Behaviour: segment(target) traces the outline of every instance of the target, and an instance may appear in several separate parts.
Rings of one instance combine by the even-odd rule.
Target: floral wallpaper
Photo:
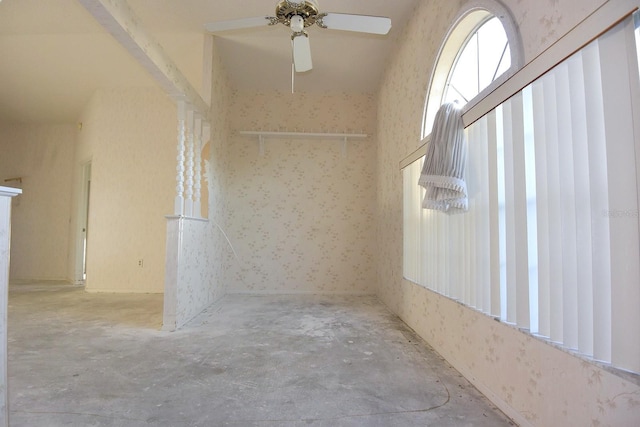
[[[213,229],[207,221],[187,218],[176,218],[168,220],[183,222],[179,226],[182,232],[179,248],[176,281],[175,295],[168,290],[165,294],[167,298],[175,298],[175,314],[171,313],[175,320],[175,324],[169,326],[165,318],[165,327],[169,329],[178,328],[224,295],[224,288],[221,281],[216,278],[216,264],[220,270],[221,264],[213,261],[217,259],[222,259],[219,248],[220,243],[215,234]]]
[[[294,93],[235,93],[233,97],[231,123],[233,131],[228,148],[229,152],[227,232],[236,253],[229,265],[229,292],[273,293],[375,293],[375,139],[373,133],[375,122],[375,100],[371,95]],[[264,152],[261,156],[257,137],[238,135],[239,130],[248,130],[347,133],[363,133],[371,135],[365,139],[351,139],[344,145],[343,140],[299,137],[290,139],[276,138],[264,140]]]
[[[398,162],[419,146],[422,113],[432,65],[449,26],[465,7],[492,3],[487,0],[445,2],[421,2],[404,32],[386,71],[379,95],[377,115],[377,181],[378,297],[404,320],[496,404],[520,425],[545,426],[635,426],[640,418],[640,382],[637,378],[609,370],[570,354],[520,331],[403,279],[402,274],[402,177]],[[539,2],[516,0],[505,2],[519,26],[523,40],[525,61],[529,61],[602,4],[603,0],[547,0]]]

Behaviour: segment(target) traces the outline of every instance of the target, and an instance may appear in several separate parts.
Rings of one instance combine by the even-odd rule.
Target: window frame
[[[423,110],[423,116],[421,130],[421,139],[427,138],[430,134],[435,115],[442,102],[446,86],[451,74],[453,67],[467,42],[481,26],[494,16],[501,21],[508,40],[511,58],[511,65],[508,69],[474,97],[468,101],[462,109],[463,113],[467,111],[517,72],[524,64],[523,44],[514,19],[509,10],[497,1],[491,0],[477,0],[472,2],[459,12],[446,34],[437,54],[437,58],[430,77]]]

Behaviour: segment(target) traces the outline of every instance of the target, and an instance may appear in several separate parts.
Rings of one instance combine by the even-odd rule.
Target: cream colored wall
[[[237,136],[239,130],[276,130],[324,132],[344,132],[373,134],[375,129],[375,100],[371,96],[342,93],[324,94],[298,93],[236,93],[233,97],[231,126],[234,133],[230,139],[229,154],[227,233],[239,257],[230,263],[229,292],[272,293],[375,293],[375,138],[348,141],[346,157],[342,155],[342,140],[298,139],[270,139],[265,142],[265,155],[260,157],[257,137]]]
[[[402,183],[399,161],[418,147],[424,100],[433,63],[448,28],[463,7],[480,3],[460,1],[432,3],[424,1],[418,7],[386,72],[379,96],[378,109],[378,253],[379,297],[450,362],[505,411],[523,425],[550,426],[581,425],[635,425],[640,418],[640,388],[637,384],[568,354],[511,327],[493,320],[477,312],[402,279]],[[602,0],[547,0],[507,2],[522,33],[526,61],[530,60],[601,4]]]
[[[76,168],[89,159],[92,163],[92,174],[88,242],[88,256],[86,290],[92,292],[163,292],[164,286],[166,222],[164,214],[172,214],[175,194],[175,165],[177,133],[176,126],[176,106],[157,88],[98,90],[84,110],[80,120],[82,124],[76,156]],[[143,266],[137,264],[142,258]]]
[[[10,277],[12,281],[31,280],[66,280],[71,197],[72,170],[76,132],[75,125],[0,124],[0,185],[14,186],[23,189],[23,194],[13,199],[11,260]],[[15,181],[4,183],[5,178],[22,177],[22,184]]]

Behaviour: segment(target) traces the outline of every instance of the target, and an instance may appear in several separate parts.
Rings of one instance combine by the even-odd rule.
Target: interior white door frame
[[[76,243],[74,277],[74,284],[85,284],[86,276],[87,243],[90,196],[91,170],[91,159],[81,165],[81,172],[80,176],[81,182],[79,186],[78,203],[78,215],[76,235]]]

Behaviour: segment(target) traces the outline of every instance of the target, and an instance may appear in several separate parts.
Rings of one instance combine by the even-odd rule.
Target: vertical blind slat
[[[508,299],[507,284],[507,243],[506,238],[507,234],[506,227],[506,210],[505,167],[505,144],[503,131],[504,111],[503,105],[499,105],[495,111],[495,134],[497,159],[496,162],[497,173],[496,192],[498,203],[498,226],[497,233],[498,235],[500,287],[499,293],[500,297],[500,318],[507,321],[507,303]]]
[[[559,142],[558,131],[558,114],[555,96],[556,90],[555,76],[551,73],[542,77],[545,121],[545,136],[547,159],[546,157],[547,191],[547,197],[549,232],[549,267],[550,339],[555,342],[562,342],[563,336],[563,324],[562,309],[563,305],[562,278],[562,253],[560,191],[560,166],[558,156],[558,146]]]
[[[639,78],[629,74],[629,59],[638,60],[627,54],[627,35],[632,38],[633,30],[632,22],[622,22],[599,39],[605,124],[607,155],[609,194],[609,212],[608,216],[611,246],[611,306],[616,308],[611,312],[611,362],[620,367],[636,371],[640,370],[640,316],[637,311],[640,306],[640,258],[638,242],[638,203],[636,182],[635,147],[630,85],[630,80]]]
[[[481,281],[481,277],[478,275],[477,252],[480,230],[476,227],[479,206],[477,199],[480,182],[480,178],[478,173],[479,159],[476,147],[467,146],[467,184],[469,211],[470,215],[464,215],[465,227],[466,235],[470,236],[470,241],[466,242],[465,249],[467,259],[468,269],[465,273],[465,286],[468,290],[468,295],[471,301],[470,305],[481,311],[482,311],[482,291],[478,292]]]
[[[482,150],[484,138],[481,127],[473,127],[469,130],[470,134],[467,139],[475,141],[473,145],[468,145],[468,171],[467,175],[469,200],[469,211],[472,215],[467,218],[466,227],[473,239],[473,243],[468,244],[468,252],[470,267],[466,279],[473,302],[473,306],[482,311],[486,311],[484,286],[487,286],[485,282],[483,264],[484,259],[483,242],[484,234],[483,225],[481,220],[484,208],[482,201],[485,183],[482,174],[483,163]]]
[[[537,228],[538,236],[537,240],[538,254],[538,334],[545,337],[551,337],[551,316],[550,293],[551,279],[550,274],[549,209],[548,202],[549,198],[548,194],[546,134],[545,120],[544,87],[541,81],[532,83],[532,113],[535,118],[534,123],[534,137],[536,141],[535,155],[536,173],[536,192],[537,196],[536,205],[538,223]]]
[[[527,250],[529,311],[530,323],[529,328],[532,333],[539,333],[538,270],[538,248],[537,213],[536,202],[537,196],[535,160],[536,156],[534,132],[533,99],[532,88],[528,86],[522,90],[523,100],[524,161],[525,165],[524,171],[526,186],[526,193],[524,202],[526,207],[526,236]]]
[[[560,210],[562,250],[562,282],[563,344],[568,348],[577,349],[578,339],[577,284],[577,271],[576,248],[574,172],[573,157],[573,130],[570,118],[572,108],[571,104],[568,63],[564,62],[555,68],[553,72],[556,77],[556,101],[558,117],[568,118],[558,121],[558,154],[559,174]]]
[[[458,235],[460,231],[460,228],[455,226],[456,220],[458,218],[453,218],[448,215],[445,219],[446,223],[447,237],[447,241],[445,245],[446,257],[448,261],[447,264],[445,283],[445,292],[453,298],[455,299],[459,299],[458,287],[460,279],[459,277],[460,271],[463,267],[461,263],[462,259],[460,255],[460,249],[458,243]]]
[[[431,282],[429,274],[430,268],[433,261],[434,254],[430,250],[430,240],[421,236],[429,236],[429,223],[424,220],[429,211],[422,209],[417,209],[420,211],[419,220],[419,234],[421,240],[421,244],[420,248],[421,252],[421,261],[418,266],[418,272],[421,283],[429,283]],[[418,185],[416,186],[419,190],[419,199],[421,204],[425,192],[424,188]],[[414,162],[414,163],[419,165],[420,169],[416,169],[416,174],[419,176],[422,169],[422,161]]]
[[[578,339],[578,349],[582,354],[593,355],[593,283],[591,267],[592,263],[591,242],[591,207],[590,190],[589,154],[585,97],[585,85],[582,53],[581,52],[568,59],[569,75],[569,86],[571,101],[571,120],[573,131],[573,142],[575,209],[577,277]]]
[[[516,323],[521,327],[529,329],[530,325],[529,288],[529,276],[527,208],[526,176],[523,107],[523,94],[520,92],[511,98],[511,114],[512,126],[511,133],[513,164],[513,232],[515,263]]]
[[[505,238],[506,260],[506,322],[517,324],[517,310],[519,307],[517,303],[517,266],[516,217],[516,209],[515,205],[516,193],[515,183],[516,167],[514,164],[514,149],[513,126],[512,101],[511,99],[503,103],[503,125],[502,129],[504,145],[504,155],[503,159],[504,167],[505,209]]]
[[[476,252],[479,254],[478,260],[481,271],[480,275],[482,282],[481,287],[483,294],[483,311],[488,314],[492,314],[492,294],[491,271],[491,235],[489,189],[490,189],[489,178],[488,161],[489,153],[487,137],[487,129],[486,120],[478,124],[478,131],[481,136],[478,140],[478,149],[480,153],[482,166],[480,174],[481,178],[481,194],[479,195],[481,202],[479,221],[477,227],[481,234],[479,245]]]
[[[501,316],[501,269],[500,262],[501,258],[500,243],[500,209],[498,192],[494,190],[488,196],[488,215],[490,242],[490,273],[490,314],[497,317]],[[478,122],[486,126],[488,184],[490,189],[499,189],[497,137],[496,122],[496,110],[492,110]]]
[[[594,341],[593,358],[607,362],[611,360],[611,315],[610,294],[611,286],[609,236],[609,225],[605,215],[608,205],[607,166],[607,157],[604,124],[604,110],[602,94],[602,86],[600,70],[600,55],[598,43],[596,40],[582,50],[584,68],[588,145],[589,158],[591,214],[592,259],[597,261],[592,264],[594,313],[593,323],[594,327]]]

